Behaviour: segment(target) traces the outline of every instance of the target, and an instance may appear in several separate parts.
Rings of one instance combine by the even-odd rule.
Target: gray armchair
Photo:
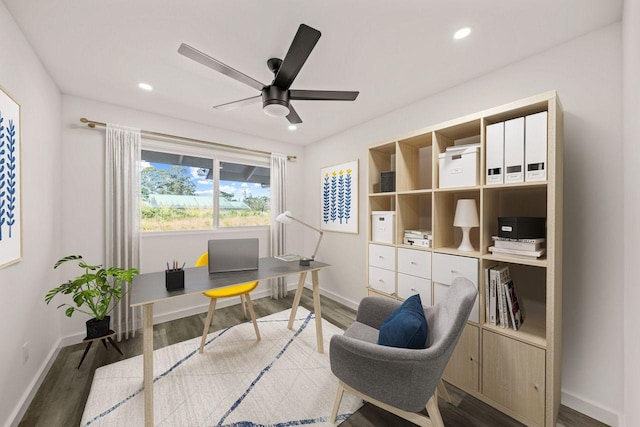
[[[335,422],[343,392],[347,391],[377,406],[422,426],[444,426],[437,404],[437,388],[444,370],[462,332],[477,296],[477,291],[473,283],[464,278],[458,278],[453,281],[444,300],[435,305],[424,309],[429,329],[427,347],[423,349],[407,349],[377,345],[378,329],[386,318],[400,306],[401,302],[386,298],[366,297],[360,303],[355,322],[341,335],[334,335],[330,342],[330,360],[332,373],[340,380],[330,421]],[[426,407],[429,417],[419,414]]]

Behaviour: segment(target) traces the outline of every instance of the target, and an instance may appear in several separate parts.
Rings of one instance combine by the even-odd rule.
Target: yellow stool
[[[203,292],[204,296],[211,298],[208,314],[206,319],[199,352],[202,353],[203,351],[210,325],[213,319],[217,298],[226,298],[240,296],[244,315],[246,319],[246,314],[244,300],[246,300],[257,337],[257,341],[261,339],[251,299],[249,293],[257,287],[258,281],[249,282]],[[196,262],[196,267],[200,267],[208,265],[208,253],[203,253]]]

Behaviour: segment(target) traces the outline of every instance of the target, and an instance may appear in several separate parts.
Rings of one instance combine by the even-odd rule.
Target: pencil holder
[[[167,291],[172,291],[184,289],[184,272],[183,268],[178,270],[165,270],[165,283]]]

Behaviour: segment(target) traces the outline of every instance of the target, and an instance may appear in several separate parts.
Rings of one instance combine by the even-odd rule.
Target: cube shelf
[[[368,198],[369,230],[367,250],[384,253],[390,263],[382,268],[369,264],[366,270],[384,277],[385,286],[367,287],[368,294],[403,300],[413,280],[422,284],[420,294],[432,296],[424,299],[436,303],[456,275],[468,276],[478,287],[478,298],[473,321],[469,321],[443,377],[460,388],[527,425],[551,427],[555,425],[560,403],[561,360],[562,242],[562,147],[563,111],[556,92],[552,91],[418,130],[399,138],[373,145],[368,149]],[[509,183],[487,183],[487,126],[541,112],[547,112],[546,181],[527,182]],[[523,258],[489,252],[494,236],[498,235],[500,217],[546,217],[546,253],[538,258]],[[485,268],[507,265],[525,310],[525,319],[519,330],[490,325],[485,316],[486,289]],[[470,240],[474,250],[470,252],[457,249],[463,239],[461,229],[453,225],[457,202],[461,199],[474,199],[478,210],[479,226],[471,229]],[[379,244],[371,240],[371,215],[372,211],[395,211],[395,243]],[[433,238],[431,247],[419,247],[403,244],[404,230],[430,230]],[[402,271],[406,257],[423,254],[427,251],[432,264],[424,273]],[[395,172],[395,191],[381,192],[381,172]],[[457,164],[452,154],[464,152],[477,155]],[[440,170],[440,154],[447,154],[447,169]],[[446,176],[450,174],[467,174],[463,180]],[[459,182],[465,185],[454,187],[448,185]]]

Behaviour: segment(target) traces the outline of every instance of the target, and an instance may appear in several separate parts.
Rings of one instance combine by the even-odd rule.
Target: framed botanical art
[[[20,106],[0,85],[0,269],[22,260],[21,233],[21,204],[20,179],[21,175],[20,166]]]
[[[322,197],[321,228],[323,230],[358,234],[358,159],[353,161],[321,169],[321,193]]]

